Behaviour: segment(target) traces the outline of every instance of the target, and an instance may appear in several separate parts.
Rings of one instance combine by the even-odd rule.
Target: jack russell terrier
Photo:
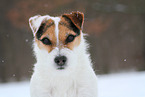
[[[58,17],[54,17],[47,15],[43,16],[39,15],[34,16],[29,19],[29,24],[34,36],[34,43],[33,45],[34,49],[34,53],[36,57],[37,61],[35,65],[34,66],[34,72],[31,79],[30,85],[30,89],[31,97],[97,97],[97,78],[93,69],[89,53],[87,51],[88,45],[85,40],[84,37],[82,30],[84,19],[84,14],[80,12],[73,12],[69,14],[64,14]]]

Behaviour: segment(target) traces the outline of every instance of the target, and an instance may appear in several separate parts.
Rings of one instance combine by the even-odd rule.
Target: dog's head
[[[78,55],[81,51],[79,47],[81,43],[82,37],[82,28],[84,20],[84,14],[80,12],[73,12],[69,14],[63,14],[62,16],[56,17],[52,17],[48,15],[42,16],[38,15],[30,18],[29,21],[30,26],[32,30],[34,37],[34,50],[36,54],[37,60],[38,61],[42,63],[42,65],[45,64],[45,66],[49,66],[49,68],[57,70],[65,70],[65,69],[70,67],[71,68],[75,67],[75,64],[77,64],[78,56]]]

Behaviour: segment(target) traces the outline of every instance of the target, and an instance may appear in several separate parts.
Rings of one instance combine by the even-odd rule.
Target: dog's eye
[[[66,43],[72,42],[76,36],[72,35],[69,35],[66,40]]]
[[[49,39],[48,38],[44,38],[41,40],[43,44],[47,45],[51,45],[51,43]]]

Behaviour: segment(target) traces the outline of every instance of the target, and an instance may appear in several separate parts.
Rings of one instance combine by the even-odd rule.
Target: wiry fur
[[[97,78],[92,68],[92,65],[89,54],[87,52],[87,48],[88,46],[84,38],[84,36],[82,32],[81,33],[81,41],[80,45],[71,50],[67,48],[59,49],[58,47],[54,48],[49,54],[45,49],[39,49],[39,48],[36,42],[34,42],[34,52],[36,56],[37,62],[34,67],[34,72],[32,76],[30,85],[31,91],[31,97],[97,97]],[[64,70],[57,70],[56,67],[54,60],[54,59],[58,54],[67,56],[68,61],[67,65],[68,64]]]

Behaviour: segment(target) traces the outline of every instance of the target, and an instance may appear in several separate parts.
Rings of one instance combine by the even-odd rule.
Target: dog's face
[[[78,49],[81,42],[82,28],[84,17],[83,13],[78,12],[74,12],[70,14],[65,14],[59,17],[51,17],[47,15],[45,16],[35,16],[30,18],[29,21],[30,26],[33,32],[34,38],[34,43],[35,47],[34,49],[36,54],[37,60],[40,60],[43,66],[44,63],[47,69],[48,66],[49,70],[51,67],[51,70],[64,70],[68,68],[68,69],[75,68],[75,66],[77,63],[78,58],[77,58],[79,53]]]

